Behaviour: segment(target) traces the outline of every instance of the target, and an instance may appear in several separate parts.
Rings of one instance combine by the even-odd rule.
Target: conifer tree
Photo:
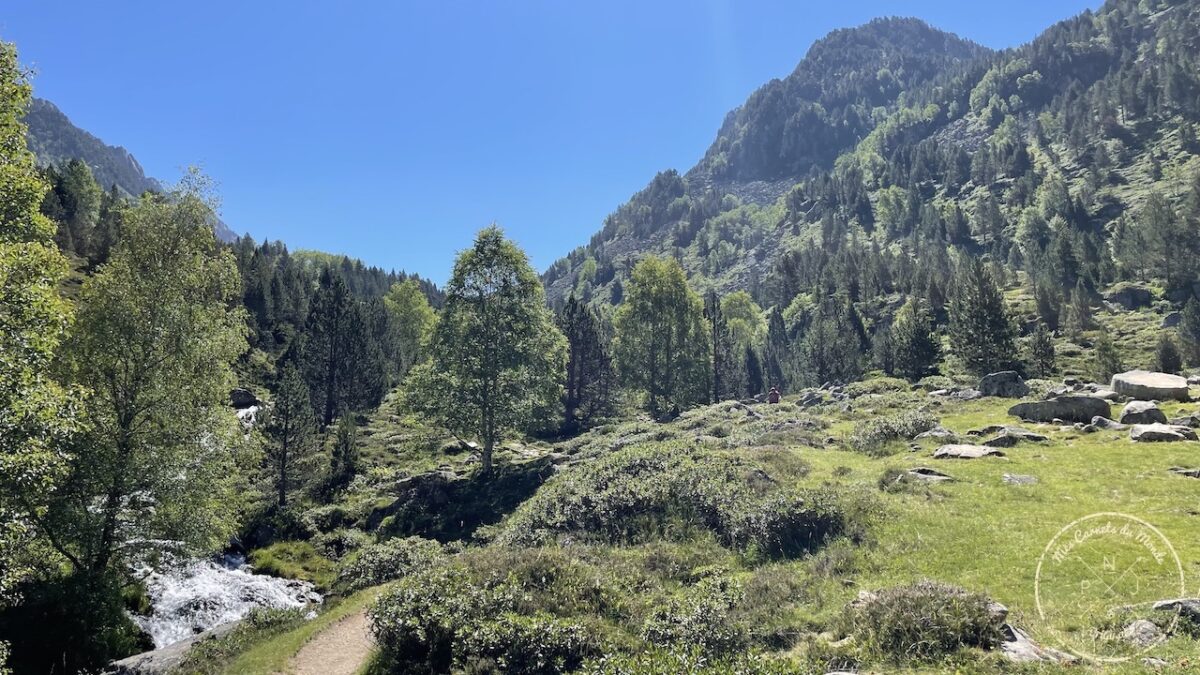
[[[264,432],[268,439],[267,456],[278,507],[286,507],[288,495],[297,481],[297,474],[311,455],[315,446],[315,420],[308,387],[295,364],[289,362],[284,367],[276,395],[265,421]]]
[[[892,328],[895,368],[897,373],[913,382],[933,372],[940,357],[940,346],[934,333],[932,316],[922,300],[914,298],[908,301],[898,314]]]
[[[1104,330],[1096,341],[1092,366],[1094,379],[1099,382],[1108,382],[1116,374],[1123,372],[1125,368],[1119,351],[1106,330]]]
[[[1027,360],[1031,372],[1039,377],[1045,377],[1054,372],[1056,365],[1056,351],[1051,333],[1044,322],[1039,322],[1028,342],[1027,349]]]
[[[1158,372],[1174,374],[1179,372],[1182,367],[1182,357],[1175,341],[1168,332],[1160,332],[1155,352],[1155,367]]]
[[[1192,296],[1188,301],[1183,310],[1178,332],[1183,346],[1183,350],[1186,362],[1193,367],[1200,366],[1200,300]]]
[[[334,490],[347,486],[358,470],[358,455],[357,440],[358,428],[352,414],[346,414],[339,418],[334,427],[334,441],[331,451],[330,458],[329,477],[327,485],[328,489]]]
[[[949,309],[950,321],[949,326],[950,348],[967,370],[975,374],[983,374],[1010,368],[1016,360],[1016,328],[1000,292],[983,263],[979,259],[969,258],[960,262]]]
[[[564,397],[564,432],[571,433],[595,418],[611,413],[615,406],[615,375],[611,359],[603,337],[599,318],[593,310],[579,301],[572,294],[557,317],[557,324],[567,341],[568,351]]]

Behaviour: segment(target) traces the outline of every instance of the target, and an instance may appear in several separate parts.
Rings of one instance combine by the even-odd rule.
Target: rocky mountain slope
[[[816,43],[790,77],[767,84],[728,117],[702,162],[685,174],[666,171],[609,216],[590,242],[552,265],[543,276],[552,303],[573,293],[599,303],[618,302],[632,262],[649,253],[680,259],[696,288],[748,289],[762,305],[788,306],[798,291],[822,276],[838,250],[850,247],[863,256],[905,253],[887,264],[895,274],[899,260],[944,254],[949,245],[1003,262],[1031,250],[1021,238],[1031,206],[1048,222],[1062,216],[1082,257],[1108,243],[1122,214],[1129,216],[1156,190],[1179,204],[1197,167],[1196,119],[1200,119],[1197,67],[1200,4],[1194,0],[1113,1],[1056,25],[1028,44],[996,54],[914,20],[888,19],[833,33]]]
[[[160,191],[163,187],[156,179],[146,176],[143,167],[125,147],[109,145],[89,132],[78,127],[50,101],[34,97],[24,118],[28,127],[27,142],[40,165],[58,165],[73,159],[81,159],[89,165],[98,184],[106,191],[115,185],[122,194],[136,197],[147,191]],[[216,227],[217,236],[224,241],[233,241],[237,236],[225,223],[218,221]]]

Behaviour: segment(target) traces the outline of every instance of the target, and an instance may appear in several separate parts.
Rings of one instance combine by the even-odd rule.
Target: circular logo
[[[1185,596],[1184,570],[1175,549],[1163,533],[1146,521],[1126,514],[1105,512],[1082,517],[1063,528],[1049,541],[1039,560],[1035,577],[1035,603],[1043,628],[1056,637],[1061,647],[1085,659],[1102,662],[1120,662],[1145,653],[1166,639],[1178,615],[1152,609],[1156,602]]]

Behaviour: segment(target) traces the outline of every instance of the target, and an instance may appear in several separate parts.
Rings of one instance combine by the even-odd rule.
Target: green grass
[[[249,556],[249,561],[257,573],[310,582],[322,589],[329,589],[336,577],[336,566],[334,562],[319,554],[311,543],[302,541],[284,541],[275,543],[265,548],[253,550]]]
[[[290,659],[303,647],[306,642],[341,619],[363,610],[371,604],[387,586],[382,586],[355,593],[329,607],[316,618],[290,631],[272,637],[253,646],[231,662],[224,672],[233,674],[266,674],[286,672]]]

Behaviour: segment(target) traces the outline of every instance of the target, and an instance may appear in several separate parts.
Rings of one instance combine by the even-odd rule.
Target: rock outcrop
[[[1109,402],[1103,399],[1091,396],[1067,395],[1043,401],[1022,402],[1010,408],[1007,414],[1026,420],[1036,422],[1050,422],[1057,421],[1089,423],[1094,417],[1111,418],[1111,408]]]
[[[1132,399],[1164,401],[1168,400],[1189,401],[1189,387],[1186,379],[1179,376],[1162,373],[1139,370],[1133,370],[1127,372],[1114,375],[1111,382],[1111,388],[1119,394]]]
[[[1137,442],[1168,442],[1193,441],[1197,440],[1197,435],[1193,428],[1163,424],[1139,424],[1132,426],[1130,433],[1131,440]]]
[[[1118,421],[1123,424],[1166,424],[1168,420],[1165,414],[1155,403],[1148,401],[1131,401],[1123,408]]]
[[[981,445],[957,444],[950,444],[939,447],[935,452],[933,456],[937,459],[975,459],[988,456],[1002,456],[1005,454],[995,448]]]
[[[977,389],[984,396],[1008,398],[1020,398],[1029,394],[1029,388],[1021,377],[1016,371],[1009,370],[989,374],[980,379]]]

